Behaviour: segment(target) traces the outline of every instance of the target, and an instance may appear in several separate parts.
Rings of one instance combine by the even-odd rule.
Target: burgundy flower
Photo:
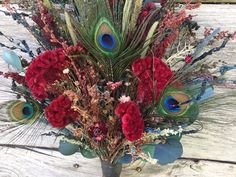
[[[36,58],[32,62],[27,70],[25,79],[28,86],[32,93],[37,99],[42,100],[48,97],[48,96],[47,89],[46,91],[47,86],[51,86],[55,81],[60,79],[61,75],[62,73],[63,75],[63,71],[68,65],[68,59],[64,54],[63,49],[59,48],[60,49],[50,50],[52,51],[49,50],[40,55]]]
[[[50,124],[54,127],[59,128],[63,128],[69,124],[76,121],[76,118],[79,116],[77,112],[74,111],[71,107],[72,104],[69,98],[63,95],[60,96],[52,101],[49,106],[45,109],[46,116]]]
[[[138,77],[139,81],[137,92],[137,102],[144,104],[148,104],[152,103],[153,100],[158,100],[161,93],[168,81],[173,75],[172,71],[170,69],[165,63],[161,61],[161,59],[153,57],[145,57],[147,58],[140,59],[136,61],[132,64],[132,69],[135,75]]]
[[[132,142],[137,140],[141,138],[144,128],[144,122],[141,116],[140,110],[138,105],[134,102],[132,101],[127,102],[118,104],[115,110],[115,114],[122,119],[122,130],[127,140],[132,141]]]
[[[88,132],[91,138],[96,139],[94,140],[101,142],[99,141],[103,141],[106,137],[108,130],[105,123],[101,122],[98,122],[93,125],[94,126],[89,127]]]

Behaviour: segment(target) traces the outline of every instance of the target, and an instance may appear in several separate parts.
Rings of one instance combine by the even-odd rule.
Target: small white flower
[[[128,96],[126,96],[124,95],[120,97],[119,101],[122,103],[128,102],[132,99]]]
[[[73,83],[77,86],[79,86],[79,82],[77,81],[76,81]]]
[[[69,73],[69,69],[67,68],[63,70],[63,72],[64,74],[68,74]]]
[[[150,162],[152,165],[156,165],[158,161],[157,159],[151,159]]]
[[[131,83],[129,82],[125,82],[125,86],[127,86],[127,87],[131,85]]]

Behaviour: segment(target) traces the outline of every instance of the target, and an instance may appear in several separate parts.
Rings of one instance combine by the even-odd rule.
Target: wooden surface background
[[[209,177],[236,177],[236,107],[231,105],[227,105],[201,113],[201,117],[204,127],[202,131],[196,134],[183,137],[182,141],[184,148],[184,152],[183,157],[174,163],[167,166],[162,166],[143,164],[138,162],[129,166],[124,166],[122,174],[123,177]],[[51,138],[43,137],[36,143],[40,147],[45,147],[48,149],[37,148],[36,150],[49,155],[45,155],[18,148],[5,148],[4,144],[5,140],[0,138],[0,177],[67,177],[71,176],[86,177],[100,177],[101,173],[100,164],[98,159],[87,160],[82,157],[79,153],[69,157],[62,156],[54,149],[59,144],[53,142]],[[194,11],[192,14],[198,14],[195,18],[202,27],[200,31],[203,31],[204,27],[220,27],[225,30],[236,31],[236,5],[203,5],[200,9]],[[0,31],[18,40],[27,40],[33,49],[37,49],[37,43],[31,35],[20,25],[13,21],[11,17],[7,16],[0,12]],[[232,63],[236,63],[236,40],[228,44],[227,48],[212,56],[215,60],[224,59]],[[0,102],[10,99],[11,95],[1,94]],[[0,42],[7,44],[9,41],[0,36]],[[1,70],[7,68],[3,61],[0,61]],[[10,83],[2,78],[0,82],[6,84]],[[18,51],[19,54],[27,58],[28,56]],[[138,172],[136,167],[140,167],[142,171]],[[8,89],[4,86],[0,86],[0,89]],[[230,91],[218,89],[218,92]],[[0,48],[0,55],[1,55],[3,48]],[[21,144],[28,144],[24,140]],[[234,77],[235,73],[230,73]],[[225,98],[227,100],[232,98]]]

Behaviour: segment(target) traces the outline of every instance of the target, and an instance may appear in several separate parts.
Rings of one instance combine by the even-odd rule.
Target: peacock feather
[[[108,75],[110,80],[115,81],[119,79],[123,76],[125,71],[128,67],[136,58],[141,56],[142,52],[153,42],[152,37],[155,34],[149,35],[151,37],[146,40],[146,31],[150,30],[150,23],[157,14],[157,10],[154,10],[151,15],[141,22],[138,22],[138,18],[142,8],[143,0],[133,1],[112,1],[112,2],[101,0],[92,1],[88,0],[84,1],[75,0],[73,4],[79,16],[67,15],[67,21],[72,23],[67,26],[74,41],[77,40],[81,41],[92,56],[89,58],[94,62],[98,63],[99,66],[103,68],[104,75]],[[77,39],[75,39],[75,34],[78,34]],[[143,44],[145,40],[150,42]],[[69,11],[64,13],[69,14]]]
[[[42,112],[38,103],[31,101],[32,102],[27,102],[16,100],[18,101],[15,101],[11,102],[7,108],[8,109],[8,113],[12,121],[15,121],[20,123],[21,124],[29,124],[35,121],[39,118],[42,113]]]

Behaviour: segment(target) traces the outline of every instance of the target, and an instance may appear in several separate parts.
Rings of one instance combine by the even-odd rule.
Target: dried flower
[[[67,68],[63,70],[63,74],[68,74],[70,70]]]
[[[115,90],[122,85],[122,81],[116,82],[115,83],[110,81],[107,83],[107,85],[111,90]]]
[[[161,6],[165,6],[168,1],[166,0],[161,0],[160,2]]]
[[[193,58],[191,55],[187,55],[185,58],[185,62],[188,64],[192,62]]]
[[[20,73],[7,72],[9,73],[3,73],[5,74],[1,73],[0,75],[2,75],[6,78],[10,78],[9,77],[11,78],[19,84],[21,84],[25,85],[26,84],[25,81],[25,77],[20,75],[18,74]]]
[[[131,100],[130,96],[126,96],[124,95],[120,97],[119,101],[122,103],[128,102],[131,101]]]
[[[156,7],[155,3],[151,2],[150,2],[146,3],[146,4],[142,10],[139,16],[139,19],[138,20],[140,24],[154,9],[156,9]]]
[[[129,86],[132,84],[129,82],[125,82],[125,84],[124,85],[128,87]]]
[[[91,138],[92,138],[99,142],[104,140],[106,137],[108,130],[105,123],[101,122],[98,122],[93,125],[94,126],[89,127],[88,132]]]

